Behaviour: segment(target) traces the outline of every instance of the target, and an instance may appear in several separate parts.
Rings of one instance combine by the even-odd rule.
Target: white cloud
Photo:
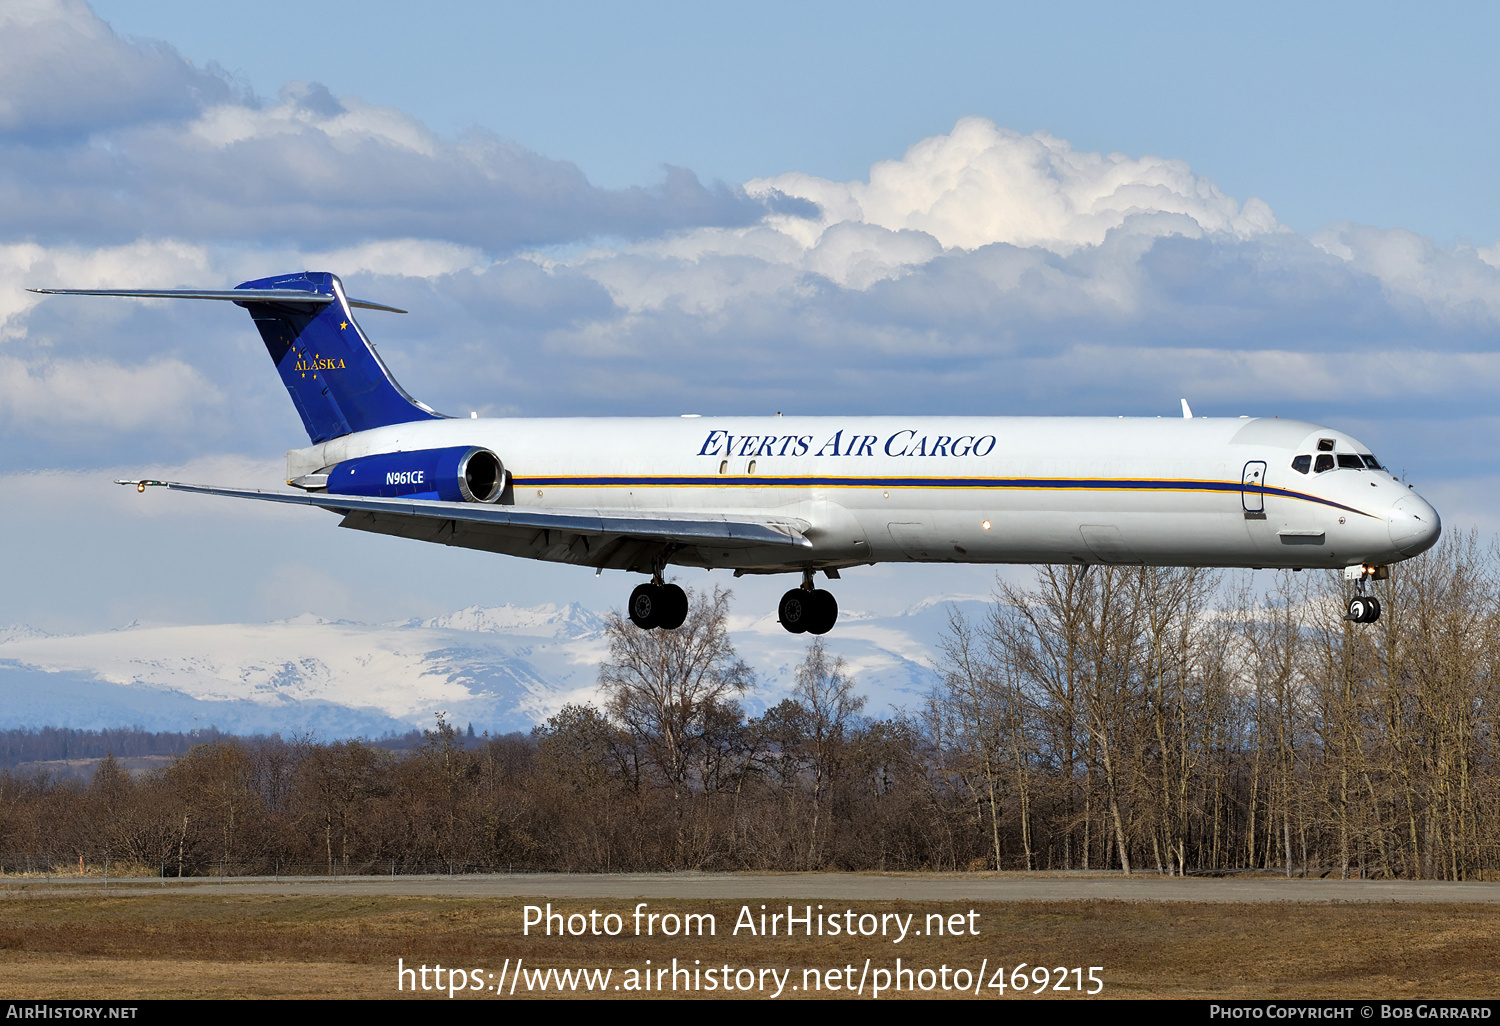
[[[1241,205],[1181,161],[1076,152],[1066,141],[1041,133],[1026,137],[973,117],[961,120],[951,133],[919,142],[901,159],[875,164],[867,182],[835,182],[798,172],[748,182],[745,191],[768,201],[786,196],[816,205],[816,216],[770,213],[754,226],[736,229],[705,228],[632,245],[626,252],[658,258],[656,274],[634,273],[634,289],[625,286],[613,265],[615,253],[595,250],[569,260],[608,284],[618,303],[632,310],[656,308],[675,298],[684,309],[722,309],[722,268],[707,273],[701,290],[684,290],[681,268],[706,267],[716,257],[744,258],[821,276],[845,288],[861,290],[924,266],[946,251],[970,251],[999,244],[1067,257],[1082,249],[1103,246],[1112,234],[1140,237],[1144,251],[1156,237],[1217,235],[1240,242],[1284,231],[1265,204],[1254,198]],[[1104,289],[1115,303],[1134,304],[1113,282]],[[748,275],[751,287],[776,287],[773,279]]]
[[[1492,322],[1500,318],[1500,270],[1495,255],[1500,246],[1484,251],[1465,246],[1445,248],[1404,228],[1386,229],[1350,224],[1335,224],[1311,237],[1314,244],[1356,269],[1374,276],[1393,297],[1419,302],[1433,316],[1449,322]]]
[[[50,298],[23,290],[34,287],[103,288],[154,288],[200,283],[209,276],[206,249],[173,240],[144,240],[124,246],[91,249],[75,246],[49,248],[31,242],[0,245],[0,274],[18,286],[0,291],[0,420],[9,434],[30,438],[139,431],[185,431],[195,416],[222,400],[222,393],[203,372],[180,358],[155,356],[134,364],[119,361],[108,338],[111,328],[98,329],[98,324],[116,325],[135,301],[86,298]],[[35,338],[28,315],[41,303],[78,304],[64,316],[72,323],[62,339]],[[58,341],[66,342],[70,356],[54,352]]]
[[[1078,388],[1116,389],[1139,394],[1156,382],[1171,381],[1174,389],[1220,404],[1239,403],[1244,407],[1236,412],[1221,408],[1216,415],[1265,415],[1264,401],[1253,397],[1273,395],[1279,400],[1409,402],[1415,398],[1486,399],[1500,387],[1500,353],[1449,353],[1408,349],[1363,351],[1356,360],[1346,353],[1318,353],[1272,349],[1152,348],[1079,345],[1055,356],[1027,362],[1029,372],[1039,377],[1068,379]]]
[[[156,240],[94,250],[24,242],[0,247],[0,262],[31,284],[230,286],[240,279],[310,267],[353,276],[351,292],[412,309],[413,316],[370,323],[403,385],[441,410],[503,409],[524,415],[655,412],[661,405],[707,411],[882,409],[1031,412],[1141,412],[1184,392],[1263,413],[1268,403],[1354,403],[1365,397],[1478,401],[1496,376],[1483,334],[1493,329],[1495,270],[1473,249],[1446,249],[1407,233],[1341,226],[1308,241],[1234,201],[1178,162],[1078,153],[1050,136],[1023,136],[973,118],[874,170],[868,183],[829,183],[799,175],[775,179],[779,191],[823,203],[818,220],[770,213],[753,226],[664,232],[648,240],[492,260],[481,248],[443,236],[380,236],[334,248]],[[77,404],[76,378],[98,392],[96,421],[117,426],[113,460],[142,449],[128,434],[160,430],[144,410],[175,405],[179,459],[203,445],[251,438],[244,417],[266,437],[297,443],[295,419],[250,327],[237,311],[174,310],[158,322],[137,314],[98,327],[105,302],[53,301],[42,320],[32,296],[0,298],[0,330],[43,346],[67,338],[76,367],[16,352],[3,381],[27,412]],[[290,136],[345,117],[340,102],[311,88],[282,98]],[[238,339],[230,362],[222,346],[175,346],[172,364],[151,362],[168,341],[206,330]],[[1052,192],[1028,221],[1007,211],[1039,190]],[[198,395],[234,395],[222,414]],[[118,354],[123,342],[141,363],[133,369]]]
[[[232,88],[220,74],[196,68],[165,44],[122,41],[104,22],[96,18],[83,0],[7,0],[0,8],[0,132],[51,140],[104,127],[187,114],[203,103],[229,97]]]
[[[291,83],[270,103],[232,88],[220,72],[199,70],[165,44],[122,40],[78,0],[13,0],[0,10],[0,221],[13,236],[82,239],[111,243],[153,233],[194,240],[291,241],[318,249],[382,238],[436,238],[501,254],[520,245],[543,245],[606,234],[649,238],[678,227],[752,224],[766,207],[737,189],[703,185],[690,171],[669,167],[658,186],[621,189],[598,189],[570,162],[550,159],[480,129],[459,140],[441,139],[408,113],[332,94],[320,84]]]
[[[440,240],[420,239],[383,239],[334,250],[303,253],[300,261],[304,267],[332,270],[341,275],[361,273],[423,278],[434,278],[484,266],[488,263],[478,249]]]
[[[909,229],[892,230],[879,225],[854,222],[840,222],[824,230],[815,246],[808,250],[803,263],[806,268],[849,288],[864,289],[878,281],[893,277],[906,268],[926,263],[941,254],[942,246],[933,236],[921,231]]]
[[[717,254],[694,262],[633,253],[603,255],[583,266],[584,273],[605,287],[617,304],[633,313],[669,308],[700,316],[717,315],[729,304],[752,296],[794,293],[799,289],[800,273],[798,267],[750,257]]]
[[[153,489],[139,495],[135,489],[111,484],[116,479],[153,479],[262,488],[283,487],[285,464],[282,460],[249,459],[235,456],[207,455],[179,464],[169,465],[143,461],[135,464],[86,470],[48,470],[0,474],[0,485],[12,508],[29,510],[34,517],[47,517],[47,509],[96,510],[109,517],[155,518],[194,515],[208,510],[223,519],[287,520],[287,511],[295,516],[302,511],[262,502],[240,501]]]
[[[0,244],[0,276],[20,287],[0,291],[0,341],[26,336],[23,315],[47,298],[24,290],[34,288],[78,288],[89,289],[134,288],[143,289],[201,285],[211,279],[207,248],[172,239],[160,240],[143,239],[123,246],[88,248],[77,246],[46,247],[33,242]]]
[[[46,435],[60,430],[79,431],[186,430],[195,412],[222,402],[222,393],[196,369],[177,359],[159,359],[143,365],[129,366],[106,360],[27,360],[0,354],[0,403],[9,431],[22,435]]]
[[[187,138],[197,141],[207,148],[220,150],[253,141],[308,134],[325,137],[346,154],[365,144],[387,145],[425,157],[435,157],[442,147],[440,140],[416,119],[397,110],[368,104],[353,96],[337,101],[324,86],[295,82],[282,89],[280,103],[258,108],[240,103],[227,103],[204,109],[195,120],[183,127]]]
[[[216,285],[309,267],[351,276],[350,292],[411,309],[414,315],[367,323],[406,388],[442,410],[501,409],[525,415],[767,411],[1144,412],[1187,392],[1241,412],[1384,401],[1479,404],[1495,386],[1493,333],[1500,310],[1495,250],[1445,248],[1403,231],[1338,225],[1312,239],[1285,230],[1259,200],[1237,201],[1181,161],[1083,152],[1048,134],[1021,135],[974,117],[872,168],[867,181],[836,182],[797,172],[750,182],[744,193],[707,191],[690,174],[672,172],[659,189],[595,190],[573,164],[548,160],[489,134],[447,141],[405,113],[296,83],[267,103],[225,93],[104,125],[90,146],[0,140],[0,215],[21,240],[0,245],[0,272],[24,284],[86,287]],[[260,452],[301,442],[296,417],[242,311],[175,308],[158,317],[128,303],[48,301],[17,291],[0,295],[0,392],[20,467],[78,459],[78,439],[107,424],[112,436],[85,450],[89,461],[120,461],[141,450],[171,460],[214,446]],[[58,244],[26,220],[40,209],[135,241],[116,245]],[[74,417],[75,430],[34,442],[47,413]],[[96,20],[77,4],[39,5],[57,20]],[[552,247],[523,255],[514,247],[534,238]]]
[[[1064,255],[1080,246],[1102,244],[1106,231],[1121,226],[1132,213],[1178,213],[1203,232],[1226,232],[1242,239],[1281,230],[1268,207],[1257,199],[1243,205],[1224,195],[1212,181],[1194,174],[1183,161],[1074,151],[1066,141],[1040,132],[1027,136],[998,127],[988,119],[972,117],[961,120],[950,134],[926,139],[910,148],[903,158],[874,165],[868,182],[837,183],[798,173],[755,180],[745,186],[753,196],[777,192],[817,203],[823,211],[818,227],[851,221],[929,234],[946,248],[972,249],[999,242],[1020,246],[1039,246]],[[798,219],[783,218],[791,230],[805,233],[808,226],[791,224]]]

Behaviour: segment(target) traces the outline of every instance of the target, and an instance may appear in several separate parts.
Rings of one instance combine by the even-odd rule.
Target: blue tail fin
[[[314,444],[346,434],[387,425],[443,417],[407,394],[396,382],[357,324],[339,278],[327,272],[306,272],[241,283],[236,290],[293,290],[333,297],[333,301],[315,304],[259,299],[236,301],[250,313]]]

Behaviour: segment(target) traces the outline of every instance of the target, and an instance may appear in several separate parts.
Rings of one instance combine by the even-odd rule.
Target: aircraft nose
[[[1410,494],[1403,497],[1393,505],[1387,515],[1390,537],[1395,547],[1406,556],[1414,556],[1432,547],[1437,541],[1441,532],[1440,518],[1432,506],[1418,496]]]

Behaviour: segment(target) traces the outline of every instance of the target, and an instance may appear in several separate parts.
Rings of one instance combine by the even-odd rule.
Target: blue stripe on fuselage
[[[1175,491],[1269,495],[1316,503],[1376,519],[1380,517],[1322,497],[1285,489],[1261,486],[1246,486],[1238,481],[1177,480],[1171,479],[1064,479],[1044,478],[768,476],[713,476],[656,476],[642,477],[602,476],[516,477],[514,481],[517,488],[578,487],[618,488],[623,487],[707,487],[722,486],[745,487],[904,488],[996,490],[1072,490],[1156,492]]]

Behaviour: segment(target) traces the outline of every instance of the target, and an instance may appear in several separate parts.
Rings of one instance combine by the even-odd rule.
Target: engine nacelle
[[[504,487],[505,471],[499,458],[490,450],[470,445],[445,448],[378,454],[345,461],[328,470],[326,490],[333,494],[373,497],[395,497],[490,503],[499,500]]]

